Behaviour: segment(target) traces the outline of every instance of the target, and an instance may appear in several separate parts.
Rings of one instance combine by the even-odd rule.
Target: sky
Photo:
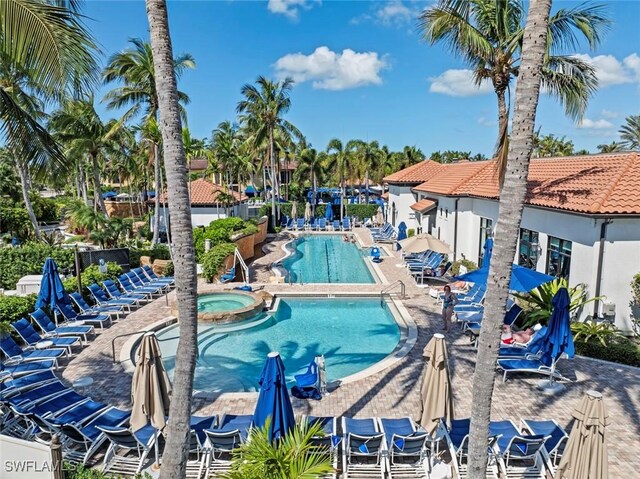
[[[376,140],[394,150],[410,145],[419,146],[427,155],[436,150],[459,150],[491,156],[497,136],[497,101],[490,85],[475,87],[465,64],[441,45],[428,45],[420,37],[417,27],[418,13],[433,1],[333,1],[329,0],[195,1],[169,1],[169,21],[175,55],[187,52],[194,56],[197,69],[186,71],[178,87],[189,95],[188,124],[193,137],[208,137],[221,121],[234,120],[241,87],[262,75],[276,80],[291,76],[296,82],[291,94],[292,106],[287,116],[303,133],[315,148],[324,149],[331,138]],[[567,117],[558,102],[546,94],[541,97],[536,126],[544,134],[552,133],[572,140],[576,148],[596,151],[597,144],[608,143],[618,138],[617,131],[626,116],[640,113],[640,0],[612,1],[605,2],[612,24],[597,49],[591,51],[586,43],[567,53],[578,55],[595,67],[600,83],[599,91],[591,98],[585,117],[579,124]],[[112,53],[126,49],[130,38],[148,39],[148,25],[143,1],[109,1],[89,0],[85,6],[86,24],[100,45],[103,64]],[[552,10],[575,7],[579,2],[554,0]],[[105,120],[118,114],[100,105],[98,109]],[[100,98],[112,86],[103,86],[95,98]]]

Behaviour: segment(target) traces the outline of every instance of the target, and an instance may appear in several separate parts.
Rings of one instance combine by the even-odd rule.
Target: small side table
[[[84,394],[88,388],[94,383],[94,379],[92,377],[88,376],[84,376],[79,378],[72,382],[72,387],[76,390],[81,390]]]
[[[40,341],[34,345],[35,349],[40,350],[48,349],[54,345],[54,342],[50,340],[42,340],[44,341]]]

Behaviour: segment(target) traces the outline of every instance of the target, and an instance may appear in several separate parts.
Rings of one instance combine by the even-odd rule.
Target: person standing
[[[451,320],[455,305],[458,304],[458,300],[455,294],[451,291],[451,287],[447,284],[444,288],[444,290],[442,316],[444,324],[443,328],[446,332],[450,332]]]

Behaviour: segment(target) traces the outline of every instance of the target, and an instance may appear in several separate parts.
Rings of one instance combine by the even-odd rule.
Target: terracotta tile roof
[[[210,181],[203,179],[198,179],[191,182],[190,185],[191,205],[195,206],[216,205],[218,198],[221,193],[225,193],[225,188],[218,184],[211,183]],[[249,198],[244,194],[240,194],[235,191],[228,192],[234,197],[236,201],[244,201]],[[162,194],[160,197],[160,203],[166,203],[166,194]]]
[[[609,154],[532,159],[529,171],[526,204],[590,214],[625,214],[640,215],[640,152],[621,152]],[[445,169],[434,178],[418,186],[416,190],[455,196],[471,196],[498,199],[498,183],[493,160],[485,162],[468,163],[466,172],[452,175],[460,177],[467,176],[465,180],[456,186],[446,189],[441,186],[449,181],[447,178],[455,165],[446,165]],[[473,168],[479,163],[484,163],[485,167],[477,169]]]
[[[429,180],[417,186],[414,190],[445,195],[451,195],[456,194],[459,187],[472,178],[484,169],[493,170],[488,166],[493,165],[493,161],[480,161],[474,162],[465,161],[461,162],[441,165],[436,174],[432,176]]]
[[[207,169],[208,167],[208,160],[205,158],[193,158],[189,163],[189,170],[192,171],[203,171]]]
[[[443,165],[437,162],[429,160],[425,160],[410,166],[404,169],[383,178],[383,182],[390,183],[413,183],[418,184],[427,181],[441,169]]]
[[[427,199],[425,198],[411,205],[410,208],[419,213],[424,213],[436,207],[437,206],[437,202],[433,200]]]

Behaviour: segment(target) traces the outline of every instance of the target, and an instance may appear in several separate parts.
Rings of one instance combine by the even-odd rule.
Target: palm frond
[[[612,23],[610,18],[606,15],[606,6],[603,4],[596,4],[585,2],[573,8],[567,9],[560,9],[549,18],[549,39],[550,49],[552,53],[564,50],[575,51],[579,46],[580,40],[576,32],[580,32],[591,48],[594,49],[598,46],[601,40],[602,34],[606,32]]]
[[[592,66],[572,56],[551,56],[542,70],[542,86],[545,91],[557,98],[564,107],[567,115],[576,120],[583,117],[588,105],[588,101],[597,91],[598,82],[595,70]]]

